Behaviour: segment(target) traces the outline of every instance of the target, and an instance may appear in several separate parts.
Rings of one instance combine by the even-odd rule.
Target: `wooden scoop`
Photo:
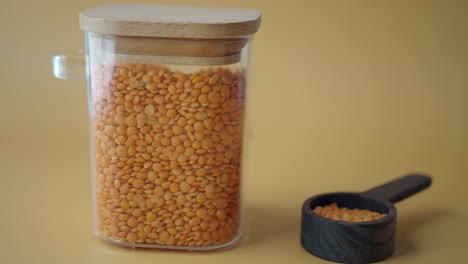
[[[312,197],[305,201],[302,208],[301,241],[303,248],[312,254],[326,260],[343,263],[352,263],[350,264],[377,262],[387,258],[393,254],[395,246],[395,235],[397,211],[393,204],[402,200],[430,186],[432,181],[430,177],[422,175],[408,175],[361,193],[328,193]],[[337,203],[339,207],[366,209],[388,215],[383,218],[374,221],[364,222],[353,222],[339,221],[323,217],[312,211],[317,206],[324,206],[332,203]]]

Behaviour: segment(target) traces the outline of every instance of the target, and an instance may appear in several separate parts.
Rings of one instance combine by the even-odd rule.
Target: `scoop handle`
[[[396,203],[415,194],[420,191],[425,189],[431,185],[432,181],[431,177],[425,175],[417,174],[410,174],[412,175],[407,175],[371,189],[365,192],[361,193],[361,195],[369,197],[378,200],[386,202]]]

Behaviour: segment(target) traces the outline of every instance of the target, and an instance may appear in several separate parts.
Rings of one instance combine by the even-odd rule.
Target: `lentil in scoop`
[[[324,217],[331,219],[340,221],[357,222],[361,222],[372,221],[380,219],[387,215],[365,209],[350,209],[346,207],[338,207],[337,203],[333,203],[328,205],[315,207],[313,211],[317,214]]]

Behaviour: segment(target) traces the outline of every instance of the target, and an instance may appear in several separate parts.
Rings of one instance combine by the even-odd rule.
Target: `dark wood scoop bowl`
[[[430,177],[422,175],[408,175],[361,193],[329,193],[312,197],[305,201],[302,209],[301,242],[303,248],[312,254],[326,260],[343,263],[349,263],[353,264],[377,262],[387,258],[393,254],[395,246],[395,236],[397,211],[393,204],[398,202],[430,186],[432,181]],[[353,222],[339,221],[323,217],[312,211],[317,206],[324,206],[332,203],[337,203],[339,207],[359,208],[387,214],[387,216],[377,220],[365,222]]]

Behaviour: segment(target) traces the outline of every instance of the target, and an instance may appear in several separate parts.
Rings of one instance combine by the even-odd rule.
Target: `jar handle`
[[[72,53],[60,54],[52,54],[52,68],[54,77],[59,79],[70,80],[86,80],[86,58],[83,50],[78,50]]]

